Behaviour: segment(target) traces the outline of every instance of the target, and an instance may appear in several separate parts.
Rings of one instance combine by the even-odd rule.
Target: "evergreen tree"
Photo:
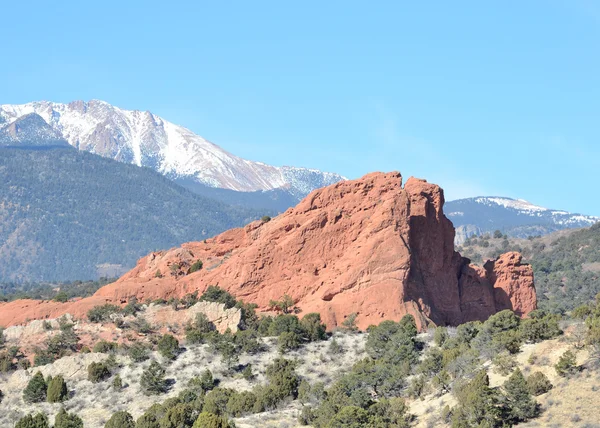
[[[225,417],[206,412],[202,412],[196,420],[192,428],[232,428],[236,426],[229,423],[228,419]]]
[[[504,401],[503,405],[504,417],[503,419],[512,423],[524,422],[537,416],[538,412],[538,405],[530,392],[525,378],[518,367],[503,385],[504,393]]]
[[[132,415],[125,411],[120,411],[113,414],[111,418],[105,423],[105,428],[135,428],[135,424]]]
[[[55,416],[54,428],[82,428],[84,427],[82,419],[75,414],[67,413],[65,409],[61,408],[60,412]]]
[[[50,428],[47,417],[43,413],[39,413],[34,416],[28,415],[22,418],[16,423],[15,428]]]
[[[23,398],[26,403],[34,403],[41,402],[46,400],[47,392],[47,385],[41,372],[37,372],[29,382],[23,392]]]
[[[576,358],[576,354],[569,350],[559,357],[559,360],[555,366],[556,373],[561,376],[565,376],[573,373],[577,371]]]
[[[140,384],[144,393],[147,395],[159,394],[167,391],[167,383],[165,379],[165,369],[161,367],[159,363],[153,360],[148,369],[144,371],[141,377]]]
[[[68,399],[68,389],[63,377],[59,375],[48,381],[47,394],[47,401],[50,403],[57,403],[62,402]]]
[[[173,336],[169,334],[164,334],[166,335],[162,336],[158,343],[158,349],[161,355],[168,360],[172,360],[176,359],[180,351],[179,344],[178,340]]]
[[[457,397],[459,405],[454,414],[452,420],[452,428],[469,428],[477,426],[488,427],[494,427],[498,425],[500,420],[500,414],[498,406],[499,398],[497,391],[489,387],[489,379],[485,370],[480,370],[472,381],[457,389]]]

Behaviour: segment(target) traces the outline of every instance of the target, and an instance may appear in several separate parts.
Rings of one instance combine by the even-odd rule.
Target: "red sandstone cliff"
[[[521,264],[520,254],[508,253],[482,267],[472,266],[454,250],[454,228],[443,212],[444,198],[442,188],[411,177],[403,187],[400,173],[372,173],[358,180],[341,182],[313,192],[297,206],[268,222],[253,222],[245,227],[228,231],[204,242],[187,243],[178,248],[151,254],[141,259],[135,268],[114,283],[103,287],[92,297],[58,308],[56,303],[48,304],[49,314],[55,315],[62,310],[81,317],[90,306],[104,302],[126,303],[133,295],[140,299],[177,297],[196,290],[202,292],[210,285],[218,285],[245,301],[258,303],[260,309],[267,309],[269,301],[289,294],[303,313],[319,312],[330,329],[339,324],[352,312],[358,313],[358,325],[363,328],[386,319],[399,320],[404,314],[413,314],[421,327],[430,324],[456,324],[470,320],[484,319],[501,309],[512,309],[523,316],[537,307],[531,267]],[[43,316],[45,304],[35,304],[25,309],[23,301],[0,305],[0,325],[14,324]],[[191,264],[198,259],[203,261],[204,269],[191,274],[186,274]]]

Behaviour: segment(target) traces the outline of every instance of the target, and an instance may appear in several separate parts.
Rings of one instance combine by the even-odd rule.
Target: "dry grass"
[[[172,364],[165,364],[167,378],[175,380],[172,389],[165,395],[145,397],[139,389],[139,378],[150,361],[133,365],[127,356],[116,357],[122,367],[118,371],[126,388],[119,392],[113,391],[110,380],[95,385],[87,380],[87,367],[91,362],[104,360],[108,355],[95,353],[75,355],[63,358],[49,365],[30,369],[26,371],[21,370],[0,378],[0,387],[6,396],[0,407],[0,427],[11,427],[25,414],[41,412],[48,414],[51,423],[62,405],[45,403],[25,404],[22,399],[22,392],[32,375],[39,370],[44,376],[62,374],[74,396],[63,404],[67,411],[76,413],[83,419],[86,428],[101,428],[115,411],[126,410],[137,419],[153,404],[178,395],[186,386],[189,380],[206,369],[211,370],[215,378],[220,379],[220,386],[234,388],[238,390],[249,390],[256,384],[265,382],[265,368],[278,356],[276,340],[266,337],[267,351],[254,355],[241,355],[239,364],[252,364],[256,377],[250,383],[239,374],[230,374],[219,355],[215,355],[207,345],[190,345]],[[349,335],[336,333],[334,338],[346,351],[336,355],[327,355],[331,340],[307,344],[301,350],[288,353],[284,357],[298,360],[297,373],[312,382],[323,381],[328,385],[342,372],[349,369],[357,359],[363,357],[366,335],[358,334]],[[293,402],[279,410],[239,419],[238,427],[263,426],[297,426],[298,403]],[[153,353],[152,358],[161,361],[160,355]]]

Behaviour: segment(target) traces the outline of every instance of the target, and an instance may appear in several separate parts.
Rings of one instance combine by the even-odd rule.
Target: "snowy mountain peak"
[[[199,136],[188,129],[169,122],[147,111],[127,110],[121,109],[101,100],[92,100],[88,102],[76,101],[66,104],[41,101],[18,105],[0,105],[0,122],[4,126],[32,113],[37,114],[74,147],[123,162],[152,168],[171,178],[191,178],[207,186],[243,191],[269,190],[279,188],[287,188],[300,197],[315,189],[344,179],[341,175],[302,168],[273,166],[240,158]]]
[[[548,209],[543,207],[537,206],[525,200],[521,199],[515,199],[503,197],[478,197],[474,198],[477,203],[491,206],[494,205],[500,206],[511,209],[523,211],[534,212],[547,211]]]
[[[572,213],[562,210],[556,210],[538,206],[522,199],[515,199],[503,197],[476,197],[447,202],[444,208],[447,216],[451,219],[456,228],[458,243],[472,235],[492,232],[498,230],[511,236],[520,237],[550,233],[561,229],[588,227],[600,221],[600,217]]]

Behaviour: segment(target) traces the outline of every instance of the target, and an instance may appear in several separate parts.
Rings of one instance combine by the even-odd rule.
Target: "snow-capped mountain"
[[[550,209],[538,206],[523,200],[501,197],[477,197],[446,202],[444,209],[445,214],[453,223],[456,229],[456,239],[459,244],[470,236],[493,232],[498,229],[509,236],[525,238],[529,236],[542,235],[564,229],[588,227],[600,221],[600,217],[571,213],[566,211]]]
[[[5,127],[28,115],[37,114],[56,132],[74,147],[123,162],[152,168],[172,179],[193,179],[207,186],[246,192],[285,188],[298,198],[317,188],[345,179],[337,174],[302,168],[273,166],[240,158],[184,128],[167,121],[149,112],[123,110],[102,101],[94,100],[88,102],[78,101],[65,104],[42,101],[19,105],[0,105],[0,125]]]

